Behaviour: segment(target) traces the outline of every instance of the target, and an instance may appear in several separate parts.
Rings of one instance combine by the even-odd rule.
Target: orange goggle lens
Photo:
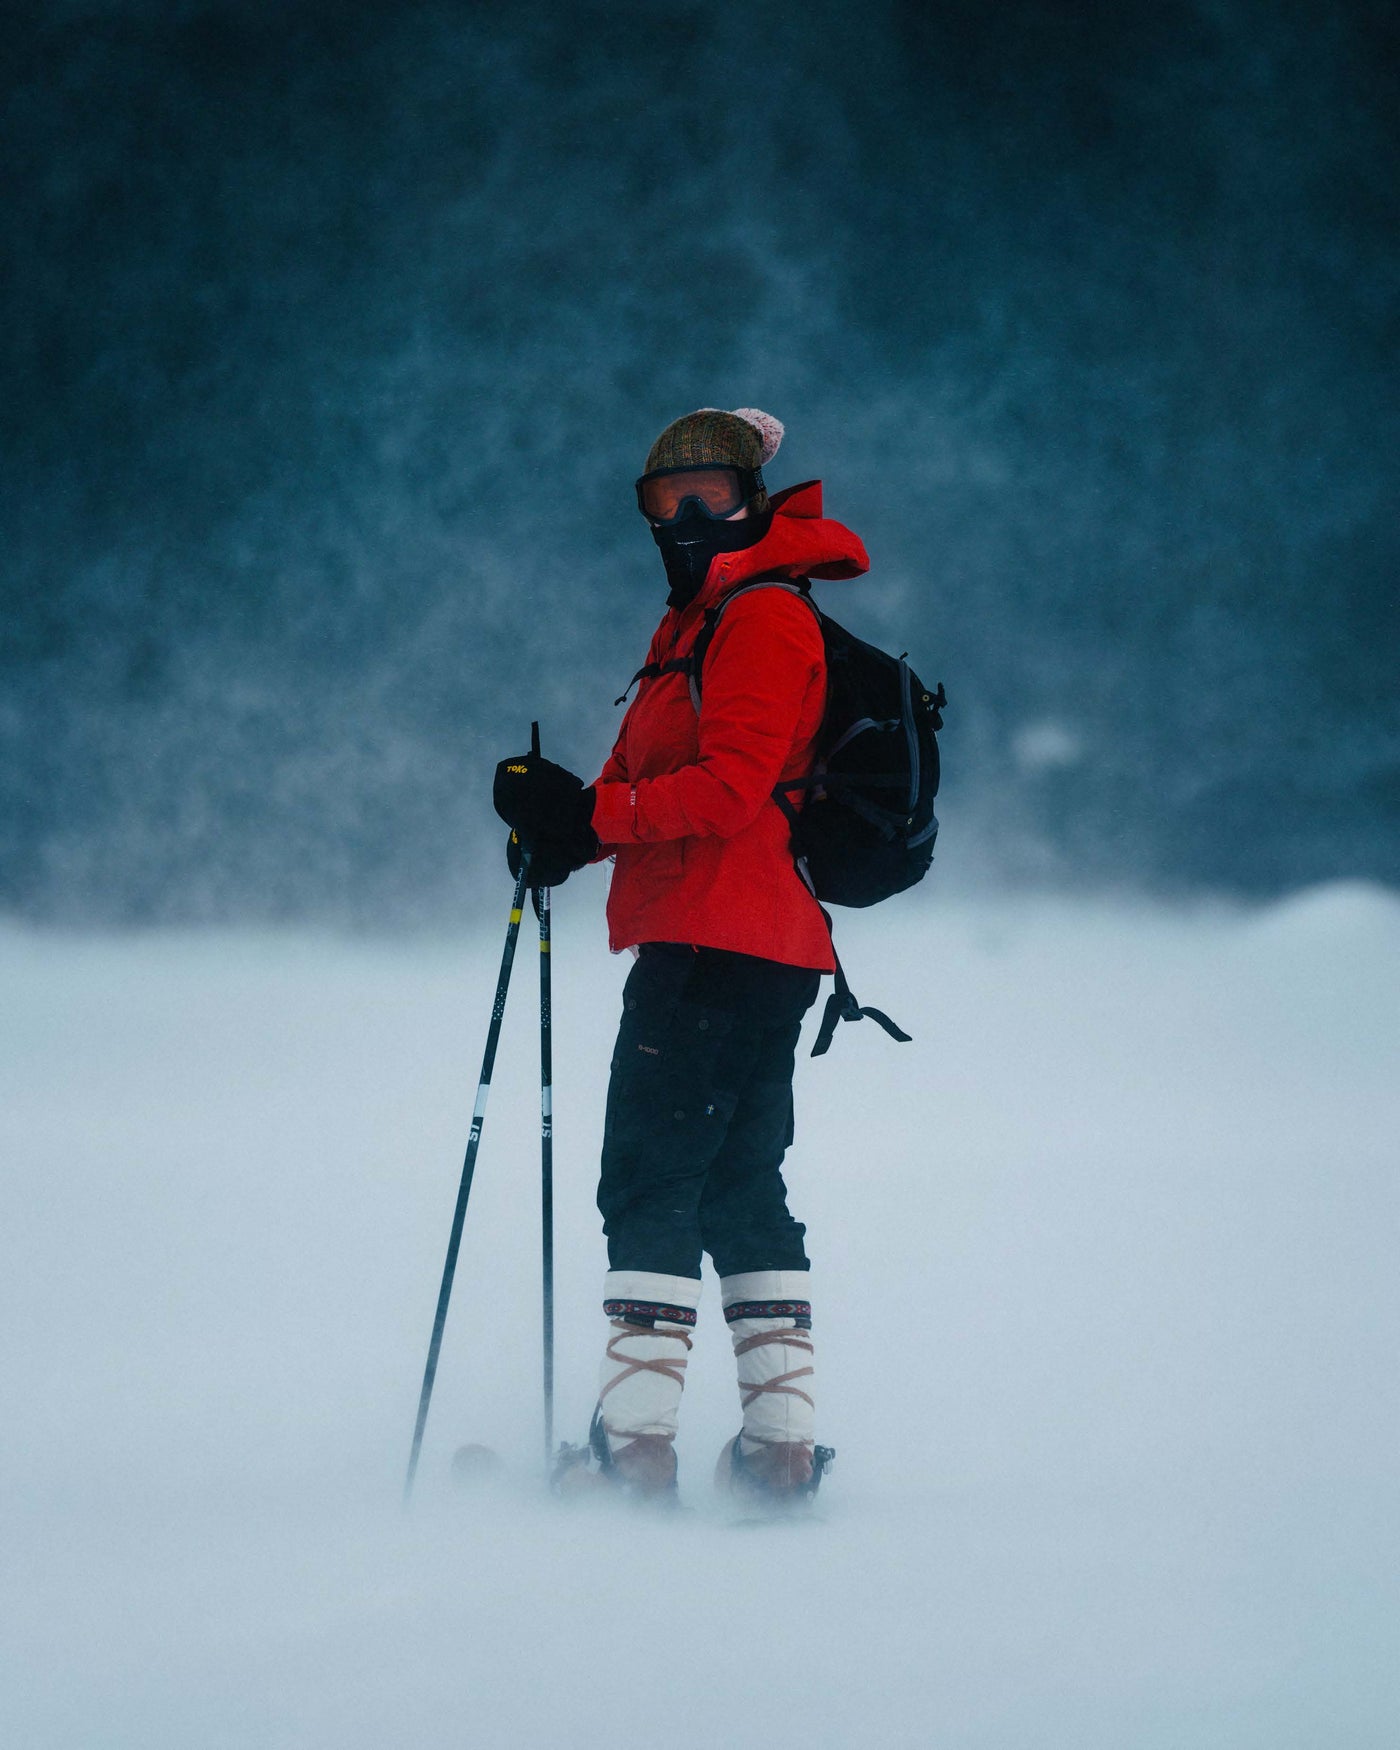
[[[759,471],[724,466],[692,467],[655,472],[636,481],[640,511],[652,522],[667,523],[676,520],[687,500],[696,500],[705,514],[717,518],[727,517],[739,510],[762,485]]]

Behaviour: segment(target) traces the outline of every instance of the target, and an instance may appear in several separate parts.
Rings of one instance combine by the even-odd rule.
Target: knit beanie
[[[686,415],[669,424],[651,446],[644,472],[684,467],[710,465],[758,469],[778,451],[785,429],[779,420],[759,409],[745,408],[728,412],[706,407]]]

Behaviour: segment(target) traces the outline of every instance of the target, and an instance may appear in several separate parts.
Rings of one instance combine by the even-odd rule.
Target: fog
[[[1124,4],[543,5],[528,9],[336,0],[51,0],[7,8],[0,85],[0,1304],[0,1742],[53,1750],[377,1750],[388,1744],[946,1745],[951,1750],[1390,1750],[1400,1730],[1396,1207],[1400,818],[1396,517],[1400,44],[1393,7],[1225,0]],[[809,1524],[737,1528],[708,1483],[738,1412],[714,1283],[707,1283],[679,1444],[684,1512],[659,1520],[563,1507],[541,1487],[533,956],[521,953],[413,1510],[399,1496],[508,902],[488,777],[539,719],[546,753],[592,778],[665,596],[630,486],[657,431],[696,405],[766,407],[788,425],[770,485],[815,478],[873,556],[868,579],[818,587],[823,608],[948,688],[939,862],[920,890],[836,925],[854,988],[915,1034],[903,1048],[863,1025],[799,1068],[792,1195],[813,1249],[821,1436],[839,1455]],[[602,880],[586,871],[555,902],[559,1433],[583,1436],[603,1337],[594,1182],[622,966],[604,951]],[[496,1482],[454,1490],[450,1455],[467,1440],[501,1452]]]
[[[588,1743],[646,1736],[674,1745],[1110,1750],[1383,1750],[1400,1725],[1396,1208],[1399,904],[1376,887],[1341,883],[1263,909],[999,900],[843,920],[842,948],[856,988],[916,1035],[897,1047],[870,1026],[844,1027],[828,1059],[800,1062],[790,1184],[812,1248],[821,1435],[839,1454],[811,1525],[736,1529],[711,1496],[709,1473],[738,1413],[714,1281],[707,1281],[679,1444],[684,1513],[665,1520],[567,1509],[540,1488],[534,957],[520,954],[414,1506],[400,1512],[403,1470],[499,952],[498,929],[377,944],[302,931],[79,935],[11,928],[0,934],[0,1289],[4,1599],[0,1739],[46,1750]],[[560,1433],[582,1437],[605,1328],[593,1190],[607,1059],[624,966],[602,950],[601,881],[589,873],[559,893],[555,921]],[[454,1493],[448,1460],[462,1440],[489,1441],[506,1460],[500,1486]]]
[[[814,4],[796,12],[731,5],[478,7],[71,0],[7,10],[0,428],[6,482],[0,642],[0,907],[66,924],[320,919],[371,926],[473,924],[499,844],[484,801],[489,770],[540,718],[548,751],[592,775],[611,740],[610,702],[642,657],[663,587],[630,487],[656,431],[696,404],[767,406],[790,427],[772,483],[824,476],[829,504],[870,546],[870,581],[821,591],[824,606],[948,685],[946,882],[1028,889],[1277,895],[1336,877],[1400,881],[1396,637],[1397,34],[1389,7],[1189,0],[1145,6]]]

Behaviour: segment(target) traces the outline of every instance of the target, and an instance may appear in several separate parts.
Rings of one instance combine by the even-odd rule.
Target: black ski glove
[[[577,859],[552,841],[541,841],[533,848],[529,873],[529,882],[532,887],[556,887],[562,884],[570,874],[590,860],[591,856]],[[518,878],[523,852],[518,835],[513,829],[508,835],[506,850],[508,868],[512,879]]]
[[[590,823],[595,797],[592,787],[584,788],[581,778],[541,756],[525,753],[499,762],[493,786],[493,803],[498,816],[516,831],[527,850],[547,841],[552,850],[567,854],[577,868],[594,856],[599,843]]]

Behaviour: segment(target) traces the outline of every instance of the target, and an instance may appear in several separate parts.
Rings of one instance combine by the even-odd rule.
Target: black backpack
[[[805,601],[817,618],[823,636],[828,676],[826,707],[817,740],[817,764],[809,775],[774,786],[773,799],[791,824],[793,857],[800,875],[819,902],[867,907],[917,884],[931,866],[939,823],[933,808],[941,776],[937,736],[946,699],[942,682],[931,693],[904,661],[865,643],[822,612],[811,598],[809,581],[784,578],[756,579],[735,589],[706,611],[704,622],[688,657],[642,668],[633,681],[678,672],[686,674],[697,715],[700,711],[703,664],[722,615],[732,601],[755,589],[781,588]],[[896,1041],[910,1038],[880,1011],[858,1004],[837,958],[835,991],[828,1001],[812,1056],[827,1051],[838,1021],[872,1018]],[[808,793],[802,810],[793,807],[793,794]],[[832,919],[821,906],[829,931]]]

